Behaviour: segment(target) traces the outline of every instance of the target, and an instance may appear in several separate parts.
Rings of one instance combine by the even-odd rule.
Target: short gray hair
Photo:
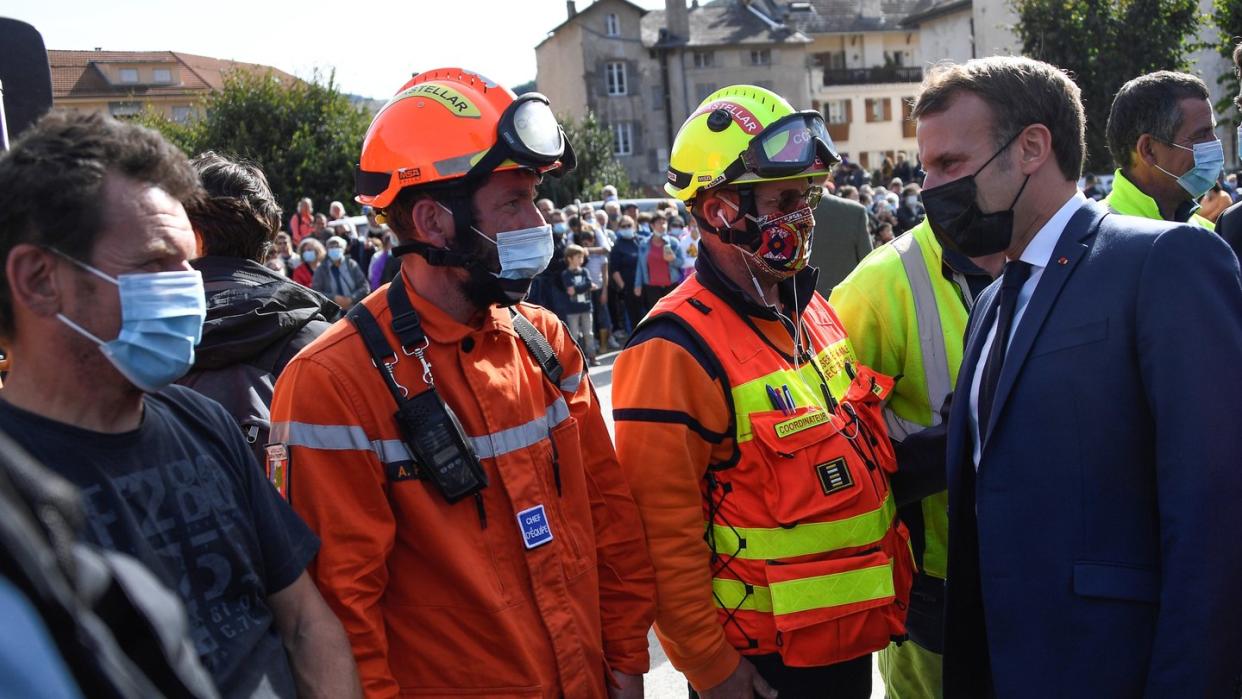
[[[1124,170],[1129,169],[1139,138],[1145,133],[1165,142],[1172,142],[1184,116],[1179,104],[1185,98],[1209,99],[1208,86],[1199,78],[1190,74],[1168,71],[1158,71],[1132,79],[1120,88],[1112,103],[1106,130],[1108,148],[1118,166]]]

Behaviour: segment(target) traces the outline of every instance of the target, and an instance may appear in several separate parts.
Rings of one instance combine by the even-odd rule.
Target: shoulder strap
[[[546,337],[523,315],[514,307],[510,307],[510,312],[514,328],[532,356],[534,357],[553,384],[559,385],[563,372],[563,367]]]
[[[396,382],[392,368],[398,359],[396,353],[386,339],[378,322],[364,304],[360,303],[352,307],[345,317],[355,326],[371,357],[373,364],[380,374],[398,406],[404,402],[406,391]]]

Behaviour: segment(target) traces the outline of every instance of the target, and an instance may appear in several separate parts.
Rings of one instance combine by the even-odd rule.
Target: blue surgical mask
[[[335,262],[339,262],[343,257],[344,251],[340,248],[332,248],[327,250],[327,255],[331,261]]]
[[[308,249],[301,253],[302,260],[307,263],[313,263],[318,259],[315,251]]]
[[[621,239],[633,239],[635,236],[635,230],[632,228],[624,228],[622,229],[618,229],[616,232],[617,237]]]
[[[568,229],[567,223],[562,222],[552,223],[552,230],[554,233],[561,234],[565,233]]]
[[[55,251],[82,269],[118,287],[122,314],[121,330],[117,338],[110,341],[100,339],[62,314],[56,317],[74,330],[96,344],[117,370],[136,386],[146,392],[158,391],[185,375],[194,364],[194,346],[200,341],[206,313],[206,305],[202,276],[198,270],[126,274],[115,278],[66,254]]]
[[[1165,174],[1175,178],[1179,184],[1194,199],[1198,199],[1208,192],[1216,182],[1222,170],[1224,162],[1223,144],[1218,139],[1194,144],[1192,148],[1174,143],[1167,144],[1177,148],[1193,152],[1194,156],[1194,166],[1181,176],[1174,175],[1158,165],[1154,166]]]
[[[528,281],[546,269],[554,253],[554,242],[550,225],[542,225],[529,228],[497,233],[495,241],[474,228],[476,233],[497,247],[501,270],[496,276],[505,280]]]

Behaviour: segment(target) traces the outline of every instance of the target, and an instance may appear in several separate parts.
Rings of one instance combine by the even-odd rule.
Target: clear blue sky
[[[304,0],[295,4],[248,0],[210,0],[200,3],[175,3],[138,0],[103,2],[96,0],[7,0],[0,8],[0,15],[27,21],[41,31],[48,49],[173,50],[270,65],[305,78],[316,68],[335,69],[338,82],[346,92],[384,99],[396,92],[412,72],[448,65],[472,69],[510,87],[536,77],[534,46],[567,16],[564,0],[403,0],[395,2],[352,2]],[[664,7],[664,0],[637,0],[637,4],[653,9]],[[578,0],[580,11],[592,0]]]

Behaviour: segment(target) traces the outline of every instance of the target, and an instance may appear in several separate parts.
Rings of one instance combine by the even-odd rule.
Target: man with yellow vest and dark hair
[[[711,699],[785,696],[870,697],[871,654],[903,636],[913,565],[907,530],[896,518],[896,501],[888,482],[897,465],[880,412],[893,381],[860,363],[838,318],[815,289],[816,269],[807,266],[820,185],[838,159],[820,114],[795,111],[782,97],[762,88],[741,84],[712,93],[684,123],[672,147],[666,191],[686,203],[704,235],[695,273],[654,306],[614,365],[613,403],[618,454],[641,514],[657,581],[656,632],[669,658],[701,696]]]
[[[974,259],[942,247],[925,219],[909,232],[870,253],[831,294],[831,304],[844,325],[860,362],[885,374],[900,377],[883,412],[904,470],[908,455],[937,461],[943,475],[942,407],[955,384],[961,360],[967,319],[975,299],[1000,271],[1004,261],[1002,253]],[[911,642],[892,645],[880,653],[879,663],[889,699],[921,699],[941,696],[941,663],[944,593],[948,542],[947,491],[940,492],[900,508],[899,515],[910,530],[917,568],[906,625]]]
[[[1121,87],[1114,99],[1107,124],[1107,138],[1109,149],[1118,166],[1110,195],[1103,200],[1114,212],[1151,219],[1188,223],[1214,231],[1214,223],[1196,214],[1199,199],[1210,190],[1220,175],[1224,161],[1223,146],[1215,134],[1216,123],[1206,84],[1197,76],[1169,71],[1160,71],[1132,79]]]

